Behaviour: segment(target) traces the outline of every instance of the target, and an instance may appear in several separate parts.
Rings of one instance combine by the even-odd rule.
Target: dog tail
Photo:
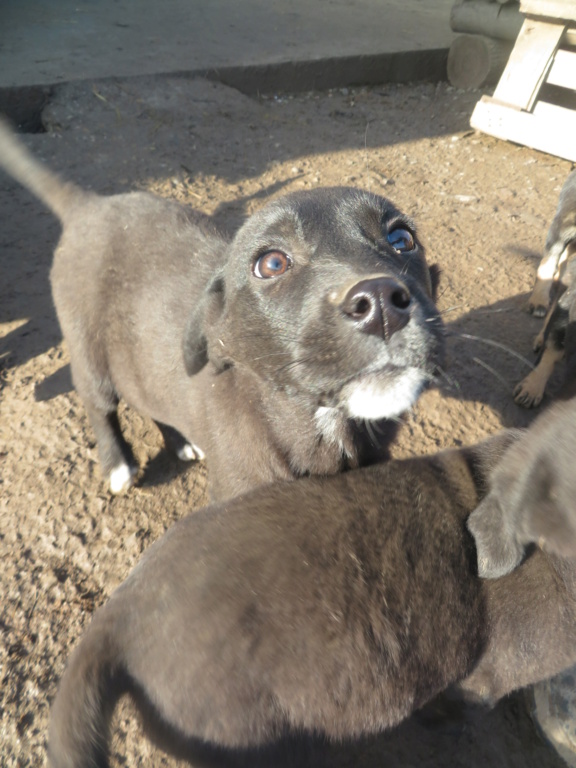
[[[0,167],[35,195],[62,220],[72,201],[87,194],[74,184],[61,180],[59,176],[48,169],[40,162],[34,158],[22,142],[18,139],[6,120],[0,117]]]
[[[126,679],[121,661],[121,657],[105,616],[96,617],[82,642],[73,654],[62,680],[52,708],[49,736],[48,761],[51,768],[108,768],[110,721],[119,698],[127,690]]]

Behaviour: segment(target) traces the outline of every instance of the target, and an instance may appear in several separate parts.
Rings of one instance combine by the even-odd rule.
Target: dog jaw
[[[353,381],[343,389],[342,398],[349,416],[356,419],[372,420],[389,419],[398,417],[411,408],[417,400],[429,379],[428,375],[420,369],[414,367],[410,367],[401,372],[397,371],[394,381],[389,381],[390,374],[381,372],[367,375],[358,381]]]

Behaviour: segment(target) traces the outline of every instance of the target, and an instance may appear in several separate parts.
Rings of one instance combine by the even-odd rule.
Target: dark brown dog
[[[475,577],[475,552],[464,522],[487,488],[488,477],[518,433],[506,432],[475,447],[412,460],[395,461],[326,478],[313,478],[263,487],[230,502],[207,508],[182,520],[158,542],[96,616],[70,662],[53,707],[49,753],[52,768],[107,767],[109,723],[117,698],[128,692],[144,715],[149,735],[175,754],[196,757],[201,747],[231,748],[266,744],[289,732],[313,731],[335,739],[380,731],[397,723],[451,683],[472,675],[464,686],[470,695],[493,697],[552,674],[576,660],[576,604],[572,580],[563,582],[566,564],[538,550],[516,571],[499,582]]]
[[[570,385],[576,363],[572,358],[576,352],[576,347],[574,338],[576,318],[576,241],[566,247],[567,259],[561,281],[555,288],[556,292],[542,328],[534,343],[534,350],[541,354],[537,365],[514,390],[514,398],[517,403],[527,408],[538,406],[541,402],[549,379],[557,363],[565,359],[567,363],[566,385]]]
[[[566,249],[568,244],[576,240],[576,171],[573,171],[568,177],[561,191],[556,212],[547,234],[543,257],[538,268],[535,284],[529,302],[529,311],[536,316],[542,317],[546,314],[553,297],[555,285],[561,278],[566,260]]]
[[[409,408],[434,375],[442,354],[444,332],[433,302],[433,279],[411,221],[384,198],[352,188],[321,189],[289,195],[273,202],[250,218],[231,241],[219,234],[211,220],[176,203],[141,192],[104,198],[64,183],[34,160],[7,128],[0,123],[0,165],[45,202],[62,219],[63,231],[50,275],[59,322],[69,349],[74,384],[83,400],[96,435],[103,471],[115,493],[132,485],[137,468],[131,450],[120,431],[116,408],[120,397],[158,423],[167,443],[185,460],[207,456],[211,497],[226,499],[260,483],[310,474],[329,474],[388,456],[379,427],[365,422],[394,419]]]
[[[576,316],[576,266],[574,262],[576,254],[576,171],[570,174],[561,192],[557,210],[546,239],[545,254],[539,267],[536,283],[528,307],[539,317],[548,308],[542,329],[534,341],[534,351],[541,354],[534,370],[515,387],[513,394],[516,403],[526,408],[537,407],[542,400],[547,383],[557,363],[570,353],[572,344],[566,340],[569,325],[574,323]],[[569,369],[576,364],[569,362]]]

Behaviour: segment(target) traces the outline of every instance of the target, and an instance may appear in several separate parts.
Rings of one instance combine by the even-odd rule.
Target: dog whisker
[[[311,355],[311,356],[304,358],[294,360],[278,368],[277,371],[279,373],[291,371],[298,366],[307,364],[318,359],[316,355]]]
[[[449,333],[447,335],[481,342],[500,349],[506,352],[521,361],[531,369],[535,368],[534,364],[522,355],[509,347],[508,346],[494,340],[485,338],[470,334],[462,333]]]
[[[491,314],[507,312],[516,311],[516,308],[512,307],[502,307],[504,308],[485,309],[481,309],[475,310],[476,314]]]
[[[436,300],[437,302],[443,297],[447,290],[446,286],[437,296]]]
[[[439,312],[439,316],[441,316],[449,313],[466,306],[465,304],[461,304],[459,305],[455,305],[446,309],[440,310]]]
[[[397,424],[403,424],[403,419],[397,416],[390,416],[383,420],[379,420],[375,421],[365,420],[365,424],[366,428],[369,433],[371,438],[378,444],[378,436],[386,435],[384,430],[383,421],[387,422],[393,422]]]
[[[377,444],[377,438],[374,426],[371,421],[366,419],[362,419],[361,422],[363,427],[366,431],[371,442],[375,445]]]
[[[459,382],[454,379],[439,365],[437,369],[440,375],[446,382],[450,387],[458,391],[460,390],[460,386]]]
[[[507,380],[493,368],[485,362],[477,357],[473,357],[472,359],[475,363],[479,365],[494,375],[494,377],[500,381],[507,390],[510,388],[509,382],[505,381]]]
[[[251,357],[251,362],[253,362],[267,358],[278,356],[286,356],[290,354],[290,353],[286,351],[284,352],[280,352],[270,353],[252,358]]]

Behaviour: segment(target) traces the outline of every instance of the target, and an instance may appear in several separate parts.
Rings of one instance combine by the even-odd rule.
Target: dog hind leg
[[[73,358],[71,362],[72,376],[75,387],[83,402],[95,435],[103,474],[109,483],[111,492],[117,494],[126,491],[134,484],[138,466],[130,446],[123,436],[118,418],[117,409],[119,400],[109,377],[95,374],[93,366],[87,365],[84,359],[81,366],[77,358]]]
[[[96,437],[103,474],[108,480],[111,492],[116,495],[127,490],[134,484],[138,468],[130,446],[123,436],[119,422],[116,407],[111,410],[104,410],[87,405],[88,416]]]

